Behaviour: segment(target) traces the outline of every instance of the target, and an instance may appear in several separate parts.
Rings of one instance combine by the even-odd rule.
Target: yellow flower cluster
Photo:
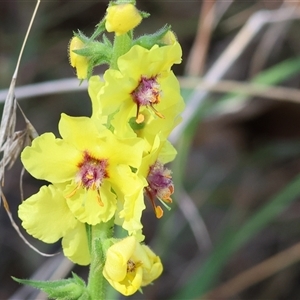
[[[175,158],[177,152],[168,140],[169,134],[180,121],[180,114],[184,107],[178,82],[171,69],[173,65],[181,62],[181,48],[174,35],[169,31],[165,36],[165,44],[154,44],[150,47],[145,47],[132,41],[129,48],[107,69],[102,78],[95,76],[90,77],[88,90],[92,103],[92,117],[73,117],[62,114],[58,125],[60,137],[56,137],[51,133],[45,133],[34,140],[31,146],[25,148],[21,156],[25,169],[36,178],[50,182],[49,186],[44,186],[20,205],[19,212],[23,227],[33,236],[47,243],[53,243],[62,238],[63,254],[76,263],[87,266],[91,261],[91,255],[86,227],[104,223],[113,220],[114,224],[120,226],[127,231],[128,237],[116,242],[112,241],[105,251],[105,262],[103,275],[114,288],[125,295],[131,295],[157,278],[162,272],[163,267],[159,258],[149,248],[141,243],[143,238],[141,218],[145,205],[144,196],[148,197],[157,218],[163,217],[163,208],[157,204],[157,200],[167,207],[172,201],[171,196],[174,190],[171,173],[164,165]],[[132,3],[109,5],[104,22],[106,30],[115,33],[117,38],[121,38],[141,22],[142,16]],[[81,55],[72,51],[86,48],[86,43],[76,35],[70,43],[70,64],[76,68],[78,79],[87,78],[89,60],[87,56]]]

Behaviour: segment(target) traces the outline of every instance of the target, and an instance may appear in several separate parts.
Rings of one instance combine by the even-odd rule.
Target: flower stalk
[[[105,254],[107,250],[107,240],[110,240],[113,236],[113,230],[114,222],[113,217],[111,220],[105,223],[101,223],[91,227],[91,262],[89,272],[88,280],[87,289],[92,300],[105,300],[106,296],[107,284],[108,284],[103,275],[103,270],[105,262]]]
[[[168,140],[168,136],[181,120],[180,114],[184,107],[178,82],[171,69],[173,65],[181,62],[181,48],[169,26],[165,26],[155,33],[134,39],[133,31],[148,14],[140,11],[135,7],[135,1],[119,0],[110,3],[105,16],[98,25],[90,38],[79,31],[72,38],[69,49],[70,64],[76,69],[77,77],[81,80],[87,79],[89,83],[88,91],[92,104],[92,115],[88,117],[72,117],[62,113],[58,126],[60,137],[56,137],[53,133],[45,133],[33,140],[32,144],[24,149],[21,155],[22,162],[26,170],[37,179],[46,180],[50,184],[42,187],[39,192],[26,199],[19,207],[18,214],[26,231],[33,236],[47,243],[53,243],[61,239],[63,254],[76,264],[90,266],[87,284],[74,273],[73,278],[50,282],[44,282],[16,279],[16,281],[42,289],[51,297],[57,299],[80,299],[99,300],[106,299],[106,290],[108,282],[115,290],[126,296],[132,295],[158,278],[163,271],[161,260],[149,247],[144,244],[143,225],[141,219],[146,206],[144,197],[148,197],[157,219],[163,217],[164,209],[170,210],[174,188],[171,173],[164,165],[175,158],[177,152]],[[92,75],[95,67],[102,64],[109,65],[102,78]],[[121,226],[127,235],[120,239],[114,238],[113,232],[114,226]],[[104,30],[115,35],[113,45],[104,33]],[[162,206],[156,204],[158,199]]]
[[[128,34],[124,34],[119,36],[116,35],[114,39],[113,50],[110,67],[112,69],[118,70],[118,63],[117,65],[118,58],[127,52],[128,52],[131,46],[132,41],[130,37],[130,36],[129,32]]]

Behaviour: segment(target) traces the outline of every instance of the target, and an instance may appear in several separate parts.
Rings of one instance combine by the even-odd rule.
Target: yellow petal
[[[62,242],[63,251],[65,256],[75,263],[79,264],[80,265],[88,265],[90,262],[90,256],[87,237],[86,228],[85,224],[80,222],[77,222],[77,224],[75,228],[71,230],[63,237]]]
[[[124,239],[116,243],[107,250],[106,260],[103,272],[103,275],[114,288],[121,293],[126,296],[131,295],[137,291],[141,287],[142,281],[142,270],[139,265],[133,272],[128,272],[128,262],[131,258],[138,244],[136,238],[132,236]],[[135,263],[134,261],[131,262]]]
[[[77,219],[81,222],[87,223],[91,225],[95,225],[101,222],[107,222],[114,214],[116,210],[116,195],[111,192],[111,187],[110,183],[104,181],[100,188],[100,196],[97,191],[92,189],[86,190],[82,188],[78,189],[73,196],[67,198],[67,203],[69,208]],[[74,190],[75,185],[71,185],[63,192],[67,195]]]
[[[133,46],[127,53],[119,57],[118,62],[118,66],[120,71],[125,78],[134,78],[135,80],[139,80],[141,75],[149,77],[154,76],[160,75],[165,77],[168,73],[173,65],[174,64],[179,64],[181,61],[182,51],[179,43],[174,43],[173,45],[160,47],[158,45],[154,45],[150,50],[144,48],[138,45]],[[134,61],[134,64],[129,62]]]
[[[69,209],[61,191],[51,185],[49,186],[43,186],[38,193],[33,195],[26,200],[19,206],[18,215],[22,221],[22,225],[30,235],[47,243],[53,243],[55,242],[65,235],[77,225],[77,221]]]
[[[108,134],[112,134],[103,126],[101,126],[101,130],[99,130],[94,122],[91,118],[85,117],[72,117],[67,115],[63,113],[60,120],[59,125],[59,131],[63,139],[67,142],[75,146],[77,149],[82,151],[87,150],[92,150],[97,147],[97,138],[105,138]]]
[[[175,33],[173,31],[169,30],[163,37],[161,40],[161,42],[167,45],[171,45],[176,43],[177,41],[177,39]]]
[[[65,182],[73,178],[77,170],[77,164],[81,157],[81,153],[61,139],[56,139],[52,133],[46,133],[34,139],[31,146],[26,147],[21,154],[21,160],[26,170],[33,176],[38,179],[43,179],[53,183],[60,183]]]
[[[104,85],[104,81],[101,81],[100,77],[98,76],[92,76],[89,80],[88,91],[92,104],[92,119],[95,119],[101,123],[99,124],[106,124],[107,120],[107,116],[102,115],[102,109],[100,101],[100,99],[98,99],[98,95],[101,91],[101,90]]]
[[[110,161],[114,161],[115,164],[122,164],[136,168],[140,167],[144,147],[144,143],[143,139],[137,138],[129,138],[121,140],[117,140],[114,136],[110,136],[112,137],[107,138],[107,143],[110,143],[109,153]]]
[[[148,258],[148,260],[147,260],[142,261],[145,262],[142,266],[143,270],[143,279],[142,286],[145,286],[149,284],[160,276],[163,270],[163,267],[160,259],[149,247],[145,245],[141,245]],[[146,261],[148,261],[148,263],[146,263]]]
[[[127,274],[127,263],[130,258],[133,254],[137,243],[135,237],[128,237],[111,246],[108,250],[106,254],[106,260],[104,268],[104,276],[114,281],[123,281]]]
[[[117,214],[116,223],[122,226],[126,230],[127,230],[129,235],[134,235],[139,234],[143,226],[141,222],[142,211],[145,209],[144,197],[143,190],[147,183],[145,179],[134,174],[134,175],[130,181],[130,177],[126,177],[128,181],[125,181],[127,188],[131,186],[131,190],[128,189],[128,192],[120,193],[119,194],[117,190],[118,198],[119,202],[122,202],[122,205],[119,210]]]

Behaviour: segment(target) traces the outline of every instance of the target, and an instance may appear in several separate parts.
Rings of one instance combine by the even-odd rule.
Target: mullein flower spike
[[[39,191],[24,201],[19,207],[18,213],[24,227],[29,234],[47,243],[53,243],[61,239],[64,255],[75,263],[82,265],[90,265],[89,281],[87,286],[75,276],[71,283],[79,286],[82,299],[101,300],[106,298],[104,292],[99,290],[106,280],[118,291],[124,295],[131,295],[152,282],[162,274],[163,267],[159,257],[148,247],[140,243],[145,239],[143,234],[142,213],[146,207],[144,197],[149,198],[157,219],[163,217],[163,208],[156,204],[158,200],[168,210],[174,188],[171,171],[164,166],[175,158],[177,152],[168,140],[168,136],[181,120],[180,114],[185,106],[180,93],[179,83],[171,69],[173,65],[181,62],[182,50],[170,26],[165,26],[153,34],[134,39],[132,30],[148,15],[136,9],[134,0],[119,0],[110,3],[106,14],[90,38],[79,31],[72,39],[69,46],[70,64],[75,68],[78,79],[88,79],[88,91],[92,105],[92,117],[73,117],[62,114],[59,123],[60,138],[55,137],[53,133],[45,133],[35,139],[21,154],[21,160],[26,170],[35,178],[48,181],[49,185],[41,187]],[[55,284],[49,284],[53,298],[72,299],[68,289],[55,288]],[[112,229],[114,225],[122,227],[128,236],[119,240],[113,238]],[[109,65],[102,78],[98,76],[91,76],[94,67],[102,64]],[[101,41],[97,40],[105,30],[115,33],[114,45],[103,33]],[[40,288],[40,283],[29,281],[22,282]]]

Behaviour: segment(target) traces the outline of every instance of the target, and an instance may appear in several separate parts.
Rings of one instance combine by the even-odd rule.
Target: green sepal
[[[82,56],[91,57],[97,55],[99,56],[100,55],[104,56],[109,57],[111,56],[112,46],[99,42],[91,42],[89,43],[84,45],[84,47],[80,49],[73,50],[73,52],[77,54]]]
[[[87,78],[90,78],[92,75],[94,67],[105,64],[110,64],[112,52],[112,45],[106,42],[105,43],[97,42],[90,42],[90,43],[85,46],[85,47],[81,49],[73,50],[73,52],[79,55],[84,56],[88,58],[89,64],[88,62]]]
[[[74,273],[72,273],[73,278],[59,280],[53,281],[40,281],[20,279],[12,277],[12,279],[22,284],[31,286],[35,288],[40,289],[48,295],[50,299],[65,300],[90,300],[90,297],[86,288],[85,282],[79,277]]]
[[[104,33],[102,37],[103,43],[104,44],[108,47],[111,47],[112,49],[113,46],[111,42]]]
[[[88,43],[90,40],[90,38],[85,35],[84,34],[84,33],[79,30],[78,30],[77,34],[76,32],[73,32],[74,36],[75,36],[81,40],[84,44]]]
[[[166,25],[154,33],[145,35],[142,36],[133,41],[134,46],[135,45],[139,45],[147,49],[150,49],[156,44],[160,46],[164,46],[165,45],[162,41],[162,39],[171,28],[171,26],[170,25]]]
[[[105,16],[96,26],[96,28],[90,39],[92,41],[96,38],[102,33],[105,31],[105,23],[106,21]]]
[[[151,14],[143,11],[138,10],[140,11],[139,12],[143,19],[148,18],[150,15]]]
[[[131,4],[136,5],[136,1],[134,0],[116,0],[114,1],[110,1],[108,7],[116,5],[125,4]]]
[[[86,44],[90,42],[93,42],[99,35],[105,31],[105,18],[104,18],[95,26],[96,28],[94,32],[91,37],[86,37],[88,36],[84,35],[79,29],[78,32],[73,32],[74,36],[78,37],[80,40]]]

